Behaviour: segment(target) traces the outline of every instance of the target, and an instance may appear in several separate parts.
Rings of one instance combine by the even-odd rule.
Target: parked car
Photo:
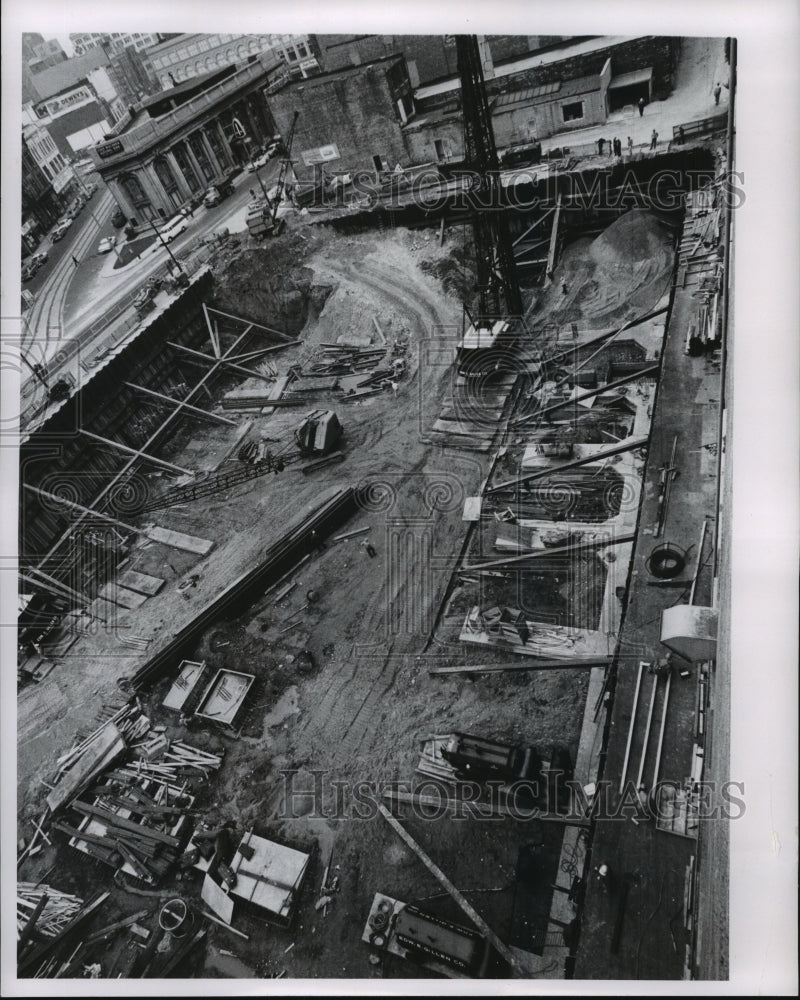
[[[98,245],[97,252],[99,254],[105,254],[113,251],[116,244],[116,237],[107,237],[102,239]]]
[[[266,154],[270,159],[279,153],[282,149],[282,141],[279,139],[270,144],[267,149]]]
[[[120,229],[124,227],[127,221],[126,217],[120,208],[117,208],[111,218],[111,222],[114,228]]]
[[[57,242],[61,240],[73,223],[71,218],[68,218],[61,221],[54,229],[51,234],[51,238],[53,242]]]
[[[48,253],[45,251],[39,251],[32,255],[31,260],[37,262],[40,267],[45,264],[48,260]]]
[[[97,185],[93,182],[89,182],[85,187],[84,194],[87,199],[93,196],[97,189]]]
[[[247,170],[250,172],[254,172],[266,165],[269,161],[270,157],[268,152],[262,153],[247,165]]]
[[[39,267],[34,260],[30,260],[22,264],[21,277],[22,282],[26,282],[32,279],[38,271]]]

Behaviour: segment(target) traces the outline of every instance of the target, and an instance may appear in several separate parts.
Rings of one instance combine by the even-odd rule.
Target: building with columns
[[[253,150],[274,135],[275,127],[266,99],[267,90],[284,65],[274,54],[264,53],[242,68],[229,67],[199,76],[147,99],[107,135],[104,142],[90,148],[89,154],[125,216],[141,221],[168,217],[235,167],[249,161]]]

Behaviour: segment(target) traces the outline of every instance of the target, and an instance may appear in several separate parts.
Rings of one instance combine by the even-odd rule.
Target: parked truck
[[[442,748],[442,755],[453,767],[459,778],[471,778],[479,781],[493,779],[511,783],[518,781],[536,781],[542,773],[542,760],[538,752],[532,747],[525,748],[468,734],[454,733]]]

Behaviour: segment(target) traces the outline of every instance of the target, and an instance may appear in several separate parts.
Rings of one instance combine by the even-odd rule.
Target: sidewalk
[[[585,153],[591,145],[597,154],[597,140],[602,138],[610,142],[615,137],[621,139],[625,153],[628,135],[633,140],[634,148],[649,147],[653,129],[658,133],[660,147],[671,140],[673,127],[686,122],[711,116],[727,110],[728,96],[727,83],[730,70],[724,60],[724,39],[685,38],[676,73],[675,88],[666,100],[652,102],[645,106],[643,116],[634,108],[612,113],[604,124],[569,132],[562,132],[542,140],[543,153],[551,149],[567,147],[572,151],[578,147]],[[718,107],[715,103],[713,91],[717,81],[723,86]]]

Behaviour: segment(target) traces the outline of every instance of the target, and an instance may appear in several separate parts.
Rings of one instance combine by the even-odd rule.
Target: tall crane
[[[490,208],[478,208],[473,217],[473,233],[476,246],[480,319],[492,314],[521,315],[522,304],[507,216],[500,206],[499,164],[486,93],[478,40],[474,35],[456,37],[457,63],[460,78],[464,129],[464,151],[465,167],[477,175],[477,192],[480,196],[479,204]]]
[[[262,238],[268,235],[277,236],[283,231],[283,220],[278,220],[277,215],[285,185],[286,176],[291,162],[291,152],[299,111],[295,111],[280,167],[274,200],[271,205],[262,183],[264,194],[264,199],[258,199],[250,203],[246,221],[248,229],[251,235],[257,238]]]
[[[472,218],[472,225],[476,254],[478,303],[477,315],[472,316],[466,308],[471,323],[459,348],[458,369],[465,376],[484,370],[484,354],[500,347],[523,310],[507,216],[502,207],[498,157],[486,93],[478,40],[473,34],[456,36],[457,65],[460,78],[464,133],[464,165],[474,176],[475,182],[471,192],[475,206]]]
[[[285,154],[282,160],[277,183],[277,188],[271,218],[271,234],[278,235],[280,230],[276,228],[278,210],[284,189],[286,176],[288,168],[291,163],[291,153],[297,120],[299,116],[299,111],[295,110],[288,138],[285,149]]]

